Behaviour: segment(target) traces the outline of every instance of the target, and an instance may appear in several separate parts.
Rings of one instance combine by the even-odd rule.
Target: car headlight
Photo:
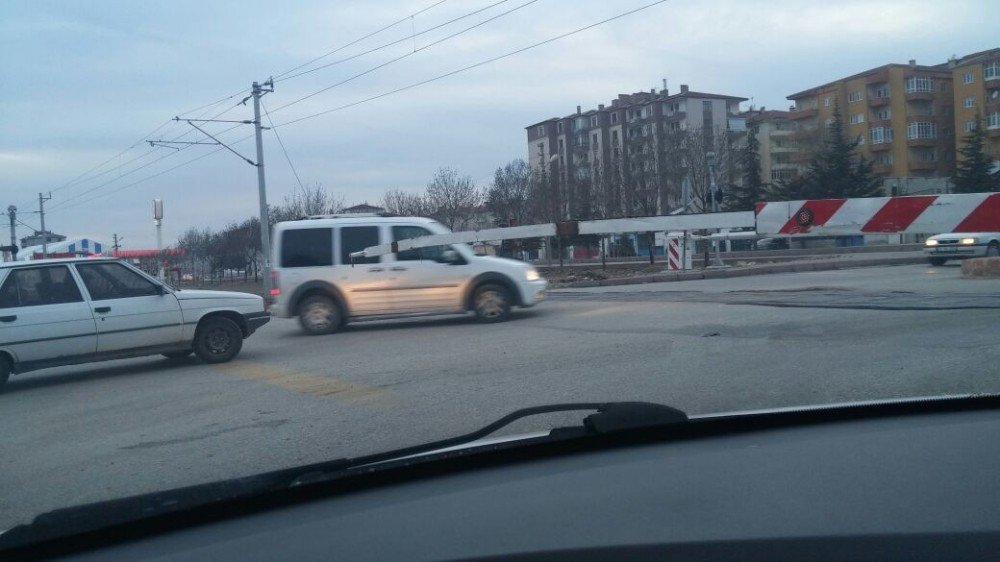
[[[978,241],[974,238],[964,238],[960,240],[960,244],[965,245],[971,245],[976,243]]]
[[[928,246],[934,246],[938,245],[938,241],[933,239],[929,239],[925,241],[925,245]]]
[[[540,275],[536,268],[530,268],[526,270],[526,277],[527,281],[536,281],[540,279]]]

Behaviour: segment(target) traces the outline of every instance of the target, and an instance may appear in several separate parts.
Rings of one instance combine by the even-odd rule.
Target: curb
[[[550,290],[557,290],[567,288],[586,288],[695,280],[706,279],[717,279],[781,273],[837,270],[864,267],[922,264],[927,260],[922,256],[908,256],[906,257],[891,257],[874,259],[815,261],[762,265],[753,267],[670,272],[616,279],[577,281],[554,287]]]

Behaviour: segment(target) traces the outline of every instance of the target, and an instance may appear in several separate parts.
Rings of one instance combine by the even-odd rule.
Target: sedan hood
[[[243,299],[247,300],[262,299],[262,297],[248,293],[225,291],[203,290],[179,290],[174,293],[178,300],[211,299]]]

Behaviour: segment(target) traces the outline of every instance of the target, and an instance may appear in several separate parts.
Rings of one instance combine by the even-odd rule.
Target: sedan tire
[[[199,326],[194,339],[194,351],[201,360],[207,363],[222,363],[230,361],[240,352],[243,340],[243,335],[238,325],[231,320],[221,317],[215,317],[204,320]]]
[[[929,258],[928,260],[931,265],[936,267],[938,266],[942,266],[948,261],[944,258]]]
[[[1000,245],[996,242],[991,242],[987,247],[986,253],[986,257],[1000,257]]]
[[[11,374],[12,368],[8,360],[4,357],[0,355],[0,393],[2,393],[7,382]]]

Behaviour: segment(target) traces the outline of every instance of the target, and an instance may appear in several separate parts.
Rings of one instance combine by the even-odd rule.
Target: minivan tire
[[[340,328],[343,322],[343,315],[341,309],[333,299],[324,295],[314,295],[304,299],[298,306],[298,316],[300,325],[308,335],[322,335],[334,333]]]
[[[212,317],[203,321],[199,326],[194,337],[193,348],[196,355],[204,362],[213,364],[227,362],[231,360],[240,352],[243,341],[243,335],[239,326],[230,319],[222,317]]]
[[[511,308],[511,299],[510,292],[503,286],[496,284],[488,283],[477,287],[473,294],[472,301],[472,307],[478,321],[484,323],[492,323],[504,321],[509,317]]]

